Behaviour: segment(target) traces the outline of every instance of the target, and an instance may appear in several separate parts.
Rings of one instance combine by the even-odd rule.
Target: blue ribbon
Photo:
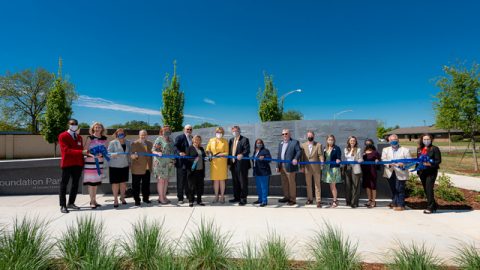
[[[109,153],[104,145],[96,145],[89,150],[89,153],[93,155],[95,160],[96,168],[98,175],[101,175],[101,170],[99,164],[98,156],[101,155],[108,161],[110,161]]]

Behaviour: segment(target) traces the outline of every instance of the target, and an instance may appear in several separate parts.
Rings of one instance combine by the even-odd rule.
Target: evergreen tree
[[[265,88],[264,90],[260,89],[257,96],[257,100],[259,101],[259,115],[262,122],[273,121],[281,121],[282,119],[283,107],[279,104],[277,90],[274,85],[273,80],[273,76],[264,73],[264,78]]]
[[[174,62],[174,72],[173,76],[171,80],[169,80],[169,76],[167,73],[165,80],[165,85],[162,91],[163,106],[161,110],[162,117],[164,125],[169,125],[172,131],[181,131],[183,128],[183,122],[184,116],[183,112],[184,106],[184,93],[180,89],[180,84],[179,79],[176,73],[176,62]]]

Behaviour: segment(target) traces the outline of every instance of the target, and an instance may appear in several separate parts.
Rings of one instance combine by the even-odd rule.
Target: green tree
[[[207,128],[212,127],[216,127],[219,125],[207,122],[202,122],[204,123],[198,124],[193,126],[193,129]]]
[[[80,124],[79,122],[79,126],[80,130],[82,128],[90,128],[90,125],[89,124],[85,122],[81,122]]]
[[[289,110],[285,112],[284,111],[282,115],[282,119],[283,121],[298,120],[302,120],[303,118],[303,114],[301,112],[294,110]]]
[[[45,116],[43,122],[42,134],[47,142],[54,144],[54,156],[56,156],[56,152],[58,140],[58,135],[62,132],[67,129],[67,122],[72,113],[72,109],[68,104],[66,97],[65,88],[67,87],[67,83],[62,80],[61,76],[59,76],[55,81],[53,88],[48,94],[46,102],[46,109]]]
[[[55,75],[42,68],[38,68],[34,71],[29,69],[14,73],[7,72],[5,76],[0,76],[0,105],[4,118],[9,120],[9,122],[15,126],[22,128],[26,128],[34,134],[38,134],[40,129],[40,125],[45,109],[47,97],[49,92],[53,87],[55,80]],[[76,96],[73,84],[66,82],[66,92],[67,102],[70,107]]]
[[[480,118],[479,111],[480,101],[479,97],[480,85],[480,80],[479,65],[474,62],[469,70],[464,64],[460,64],[449,66],[445,66],[443,69],[445,76],[439,78],[436,84],[441,89],[437,96],[437,100],[434,104],[436,114],[437,126],[446,129],[457,128],[463,131],[470,139],[473,147],[474,169],[478,172],[478,164],[476,152],[476,147],[475,136],[479,129]]]
[[[174,62],[174,72],[173,76],[170,81],[168,73],[165,78],[165,85],[162,94],[163,106],[161,110],[162,118],[164,125],[169,125],[172,131],[181,131],[183,127],[183,121],[184,117],[183,113],[184,105],[184,93],[180,89],[180,84],[179,79],[176,73],[176,62]]]
[[[160,129],[160,125],[158,123],[152,124],[154,125],[149,125],[147,122],[139,120],[130,120],[132,121],[128,121],[123,124],[114,124],[108,127],[114,129],[121,128],[133,130],[139,130],[143,129],[150,130],[155,130]]]
[[[393,127],[385,127],[385,126],[384,122],[381,121],[377,121],[377,138],[382,139],[386,136],[387,133],[393,130],[400,128],[399,124]]]
[[[278,121],[282,120],[282,113],[283,109],[280,104],[278,98],[277,90],[274,85],[273,80],[273,76],[264,73],[264,79],[265,87],[263,90],[260,88],[257,95],[257,99],[259,103],[259,115],[262,122],[273,121]]]

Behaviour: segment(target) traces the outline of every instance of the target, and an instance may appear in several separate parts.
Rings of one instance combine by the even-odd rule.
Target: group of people
[[[229,169],[233,180],[233,198],[228,201],[242,206],[247,204],[248,188],[248,173],[251,168],[255,177],[258,199],[253,203],[263,207],[267,205],[268,201],[272,156],[262,139],[256,139],[252,149],[249,139],[241,134],[240,126],[232,126],[231,131],[233,136],[228,141],[224,138],[225,130],[221,127],[215,128],[215,136],[209,139],[204,149],[202,145],[202,137],[198,135],[192,136],[193,129],[191,125],[186,125],[182,133],[172,140],[170,127],[166,126],[160,129],[159,135],[153,143],[149,141],[147,131],[141,130],[136,141],[127,141],[125,130],[120,128],[113,133],[113,139],[108,143],[104,126],[97,122],[91,126],[85,142],[78,133],[78,121],[72,118],[68,123],[69,129],[59,135],[61,154],[62,181],[60,187],[60,205],[62,213],[68,213],[70,209],[80,209],[74,204],[82,171],[84,175],[82,183],[88,187],[90,198],[90,207],[94,209],[101,206],[96,200],[98,187],[101,183],[105,158],[102,154],[92,153],[91,149],[101,144],[108,150],[109,156],[108,168],[115,208],[127,203],[125,199],[129,175],[131,171],[133,197],[135,205],[150,204],[150,176],[152,172],[157,181],[158,204],[172,203],[167,199],[168,181],[176,175],[178,204],[183,204],[187,199],[190,207],[195,205],[204,206],[202,199],[206,167],[210,165],[210,178],[213,182],[215,198],[211,203],[225,203],[225,189]],[[306,131],[306,142],[302,143],[291,137],[289,129],[283,129],[276,159],[283,161],[276,163],[276,172],[281,174],[283,197],[277,202],[292,205],[297,204],[297,191],[296,174],[300,172],[304,173],[307,193],[307,205],[314,204],[313,190],[315,194],[315,203],[318,208],[322,208],[321,191],[321,182],[328,182],[333,200],[328,207],[336,208],[338,204],[337,184],[345,182],[345,195],[346,205],[354,208],[358,207],[362,186],[366,191],[369,200],[364,206],[371,208],[376,207],[377,172],[384,165],[383,177],[387,179],[392,193],[392,201],[388,206],[396,211],[405,211],[405,185],[410,173],[403,162],[380,165],[376,162],[408,159],[412,157],[408,148],[400,146],[398,136],[393,134],[389,136],[389,146],[384,148],[380,155],[371,139],[366,140],[362,149],[356,137],[351,135],[343,152],[336,143],[334,135],[327,135],[325,147],[315,139],[314,131]],[[434,196],[434,185],[442,158],[439,148],[433,145],[433,137],[429,133],[421,136],[417,150],[417,157],[428,156],[417,170],[425,191],[428,205],[425,214],[433,213],[438,209]],[[66,190],[71,177],[72,183],[68,203],[66,199]],[[341,164],[342,160],[355,162]]]

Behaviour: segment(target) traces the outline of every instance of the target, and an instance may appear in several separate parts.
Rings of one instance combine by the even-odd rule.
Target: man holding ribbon
[[[233,185],[233,192],[234,198],[229,201],[231,203],[239,202],[239,205],[242,206],[246,205],[247,201],[248,189],[248,171],[251,167],[251,164],[249,160],[243,159],[244,157],[248,157],[250,152],[250,148],[249,139],[241,135],[241,131],[239,126],[233,126],[232,129],[233,138],[229,140],[229,156],[235,156],[235,158],[228,159],[228,163],[230,166],[230,170],[232,175]]]
[[[187,164],[187,160],[182,158],[178,158],[175,163],[177,182],[177,196],[179,204],[183,204],[185,199],[184,194],[189,198],[189,190],[187,176],[188,171]],[[184,133],[179,135],[175,138],[174,145],[175,153],[176,155],[185,156],[188,149],[192,144],[192,133],[193,129],[191,125],[186,125],[184,128]]]
[[[150,156],[153,146],[152,142],[148,141],[148,135],[146,130],[141,130],[139,133],[139,139],[132,143],[131,148],[132,155],[131,156],[132,189],[136,207],[141,205],[140,198],[140,185],[142,190],[143,202],[149,204],[152,202],[149,200],[150,192],[150,173],[152,169],[152,157]]]
[[[401,211],[405,210],[405,190],[406,182],[409,177],[409,171],[405,168],[405,164],[401,162],[396,163],[385,164],[385,168],[383,176],[388,180],[392,194],[392,201],[388,206],[396,211]],[[411,155],[409,149],[401,146],[399,144],[398,136],[395,134],[391,134],[388,139],[391,146],[382,149],[382,161],[389,161],[403,159],[410,159]]]
[[[283,140],[279,143],[278,150],[278,159],[285,160],[285,162],[281,162],[277,163],[276,171],[281,173],[282,188],[284,195],[283,199],[279,199],[279,203],[288,203],[288,205],[296,205],[296,173],[298,170],[298,162],[301,157],[301,151],[300,146],[298,140],[292,139],[289,129],[283,129],[282,134]]]

